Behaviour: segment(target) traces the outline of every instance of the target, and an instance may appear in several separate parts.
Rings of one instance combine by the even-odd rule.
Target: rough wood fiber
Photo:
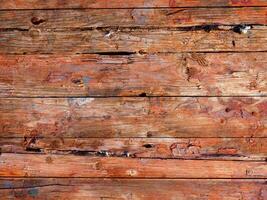
[[[32,153],[41,154],[45,153],[58,154],[69,154],[89,156],[103,156],[122,157],[145,158],[166,158],[189,159],[237,160],[260,160],[264,161],[267,157],[267,148],[265,144],[267,143],[267,138],[190,138],[186,139],[174,138],[1,138],[0,143],[2,153]]]
[[[267,166],[266,162],[229,161],[217,161],[195,160],[156,159],[140,159],[112,157],[94,157],[65,155],[48,155],[26,154],[2,153],[0,157],[0,176],[5,177],[19,177],[23,176],[30,177],[90,177],[100,177],[104,178],[105,177],[152,178],[266,178],[267,174]]]
[[[34,179],[29,178],[25,179],[6,179],[2,178],[0,181],[0,194],[3,199],[17,199],[30,200],[34,199],[47,200],[45,199],[54,200],[62,199],[67,200],[82,200],[86,199],[91,200],[99,199],[104,200],[108,199],[117,200],[141,199],[148,200],[154,199],[157,200],[201,200],[214,199],[218,200],[222,199],[241,200],[239,199],[248,200],[254,199],[261,200],[266,199],[267,191],[266,180],[214,180],[197,180],[183,179],[177,180],[171,179],[163,180],[155,179],[151,180],[145,179],[133,179],[129,180],[125,179],[67,179],[46,179],[42,178]]]
[[[185,53],[181,54],[129,55],[78,55],[66,56],[62,55],[58,56],[48,55],[0,55],[0,97],[19,97],[23,96],[34,97],[39,96],[46,97],[97,96],[137,96],[145,92],[147,96],[254,96],[267,95],[267,53]]]
[[[61,1],[63,0],[48,0],[44,1],[36,0],[10,0],[6,1],[0,1],[0,9],[53,9],[58,8],[56,9],[65,8],[132,8],[163,7],[210,7],[231,6],[267,6],[267,2],[264,0],[133,0],[135,1],[127,0],[67,0]]]
[[[193,199],[262,200],[267,199],[266,179],[267,175],[266,123],[267,119],[266,81],[267,19],[267,2],[262,0],[138,0],[134,1],[110,0],[67,0],[61,1],[11,0],[0,1],[0,199],[79,199]],[[93,55],[73,55],[75,54],[95,54]]]
[[[142,54],[145,52],[150,53],[163,52],[167,53],[176,52],[212,52],[229,51],[233,52],[240,51],[267,51],[267,37],[266,39],[267,29],[264,27],[256,27],[245,34],[240,34],[230,30],[223,30],[206,32],[205,30],[189,31],[158,29],[126,29],[122,30],[114,29],[89,30],[83,31],[79,30],[73,31],[61,32],[49,31],[37,29],[32,29],[24,31],[9,30],[0,32],[0,54],[49,54],[60,53],[64,54],[91,53],[112,53],[117,52],[118,54],[123,53],[139,52]]]
[[[55,29],[59,30],[66,29],[83,29],[95,27],[117,27],[121,28],[126,27],[141,27],[145,28],[154,27],[166,27],[170,28],[175,27],[182,27],[206,25],[206,30],[208,25],[220,24],[223,25],[236,25],[245,24],[266,25],[267,21],[266,17],[267,13],[267,7],[244,7],[242,8],[189,8],[173,9],[169,8],[163,9],[109,9],[61,10],[38,10],[16,11],[0,11],[0,30],[9,29],[29,29],[33,27],[45,29]]]
[[[32,136],[53,137],[57,136],[64,137],[267,137],[266,120],[266,109],[267,101],[266,97],[260,98],[209,98],[205,97],[201,98],[192,97],[176,98],[139,98],[51,98],[20,98],[0,99],[0,137],[15,137]]]

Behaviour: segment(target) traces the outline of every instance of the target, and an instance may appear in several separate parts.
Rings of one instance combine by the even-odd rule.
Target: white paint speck
[[[251,26],[246,26],[243,28],[241,28],[241,32],[244,34],[248,33],[248,32],[251,28]]]
[[[90,103],[95,100],[93,99],[95,98],[69,98],[68,101],[70,105],[79,106],[85,105]]]

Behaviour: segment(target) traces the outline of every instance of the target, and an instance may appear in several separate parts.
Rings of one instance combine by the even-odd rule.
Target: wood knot
[[[37,17],[32,17],[31,19],[31,23],[35,25],[40,25],[40,24],[45,22],[45,20]]]
[[[49,156],[48,157],[47,156],[45,160],[47,161],[45,162],[49,164],[53,163],[53,159]]]
[[[153,148],[155,146],[152,144],[144,144],[143,147],[148,148]]]

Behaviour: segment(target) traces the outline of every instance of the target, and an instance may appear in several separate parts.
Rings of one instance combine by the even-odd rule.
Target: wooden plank
[[[45,97],[69,97],[74,96],[78,97],[95,96],[137,96],[145,92],[147,96],[254,96],[267,95],[267,59],[267,53],[258,53],[198,53],[139,55],[141,54],[130,55],[74,55],[70,56],[58,55],[0,55],[0,97],[36,97],[40,96]]]
[[[59,0],[48,0],[44,1],[34,0],[28,0],[26,1],[22,0],[11,0],[7,1],[0,1],[0,9],[53,9],[58,8],[56,9],[63,8],[136,8],[159,7],[209,7],[232,6],[267,6],[267,2],[264,0],[137,0],[133,1],[117,0],[69,0],[65,1]]]
[[[178,138],[1,138],[0,143],[2,153],[34,153],[39,154],[43,153],[60,154],[68,154],[94,156],[119,157],[148,158],[166,158],[189,159],[237,160],[260,160],[265,161],[267,157],[267,138],[190,138],[186,139]]]
[[[224,199],[238,200],[243,199],[256,199],[260,200],[266,198],[267,191],[266,180],[259,180],[255,179],[249,180],[197,180],[183,179],[177,180],[171,179],[167,180],[129,179],[58,179],[41,178],[35,179],[30,178],[20,179],[0,178],[0,194],[3,199],[21,199],[25,200],[37,198],[41,200],[45,199],[56,200],[82,200],[86,199],[90,200],[101,199],[121,199],[125,200],[134,199],[151,200],[149,199],[162,200],[171,200],[175,199],[184,200],[194,200],[215,199],[219,200]]]
[[[20,98],[0,99],[0,137],[24,137],[22,136],[59,137],[267,137],[266,120],[267,98],[259,98],[209,98],[205,97],[163,98],[114,98]]]
[[[36,10],[14,11],[0,11],[0,17],[1,21],[0,25],[0,29],[29,29],[33,27],[45,29],[55,29],[59,30],[64,29],[86,29],[94,27],[117,27],[121,28],[126,27],[143,27],[147,28],[152,27],[182,27],[208,25],[218,24],[225,25],[238,25],[243,24],[266,25],[267,23],[266,17],[267,13],[267,7],[243,7],[241,8],[188,8],[176,9],[172,8],[166,9],[93,9],[57,10]]]
[[[89,30],[83,31],[80,30],[63,32],[47,31],[33,28],[28,31],[18,31],[14,30],[4,31],[0,31],[0,54],[42,54],[61,53],[68,54],[105,52],[109,53],[132,52],[149,53],[166,52],[164,53],[179,52],[199,52],[238,51],[267,51],[267,40],[266,36],[267,32],[267,28],[258,26],[244,34],[240,34],[230,30],[211,31],[207,32],[204,30],[192,31],[188,31],[161,29],[126,29],[122,30],[114,29]]]
[[[2,153],[0,157],[0,176],[5,177],[88,177],[111,178],[109,177],[149,178],[267,178],[267,162],[226,161],[189,160],[161,159],[143,159],[112,157],[94,157],[65,155],[48,155],[26,154]]]

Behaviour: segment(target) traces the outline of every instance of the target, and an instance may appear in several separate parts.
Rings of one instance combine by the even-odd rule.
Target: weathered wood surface
[[[205,97],[163,98],[144,98],[139,97],[135,98],[28,98],[18,98],[0,99],[0,137],[19,137],[28,136],[53,137],[57,136],[62,137],[267,137],[266,120],[266,110],[267,100],[265,97],[261,98],[209,98]]]
[[[0,1],[0,199],[163,199],[251,199],[263,200],[267,198],[267,145],[267,91],[266,72],[267,32],[267,0],[138,0],[134,1],[110,0],[49,0],[45,1],[29,0]]]
[[[2,153],[0,157],[0,176],[5,177],[68,177],[85,177],[92,178],[96,177],[107,178],[111,177],[146,178],[267,178],[267,162],[232,161],[181,160],[171,159],[155,159],[133,158],[107,157],[93,157],[69,155],[49,155],[27,154]]]
[[[51,9],[74,8],[131,8],[166,7],[209,7],[232,6],[267,6],[267,2],[264,0],[137,0],[133,1],[129,0],[67,0],[61,1],[63,0],[48,0],[44,1],[36,0],[26,0],[28,1],[20,0],[10,0],[6,1],[0,1],[0,9]]]
[[[50,55],[0,55],[0,97],[52,97],[69,97],[74,96],[78,97],[95,96],[137,96],[145,92],[147,96],[254,96],[267,95],[267,53],[196,53],[140,55],[78,55],[66,56],[62,55],[58,56]]]
[[[79,30],[63,32],[44,30],[33,28],[29,30],[21,31],[14,30],[0,31],[0,54],[41,54],[62,53],[66,54],[89,53],[96,53],[100,52],[104,53],[125,52],[153,53],[162,52],[168,53],[175,52],[212,52],[229,51],[233,52],[238,51],[267,51],[267,39],[266,37],[267,31],[266,27],[257,26],[245,33],[240,34],[230,30],[217,30],[208,32],[204,30],[189,31],[179,30],[157,29],[126,29],[122,30],[109,28],[105,29],[85,30],[86,31]]]
[[[89,156],[123,157],[142,158],[166,158],[189,159],[202,159],[225,160],[250,160],[265,161],[267,157],[267,138],[190,138],[186,139],[178,138],[1,138],[0,143],[2,153],[32,153],[41,154],[45,153],[52,154],[69,154]]]
[[[208,180],[184,179],[176,180],[172,179],[162,180],[156,179],[152,180],[146,179],[133,179],[129,180],[125,179],[60,179],[41,178],[35,179],[30,178],[24,179],[6,179],[2,178],[0,181],[0,190],[1,198],[6,199],[17,199],[30,200],[34,199],[47,200],[45,199],[54,200],[62,199],[67,200],[82,200],[86,199],[91,200],[102,199],[100,200],[110,199],[115,200],[119,199],[123,200],[136,199],[152,200],[150,199],[161,200],[201,200],[214,199],[219,200],[223,199],[240,200],[240,199],[247,200],[255,199],[260,200],[266,199],[267,191],[266,180],[214,180],[215,179]]]
[[[0,11],[0,30],[9,29],[30,29],[31,27],[35,27],[45,29],[54,29],[58,30],[67,29],[77,29],[81,30],[96,27],[117,27],[121,28],[126,27],[141,27],[145,28],[154,27],[158,28],[161,27],[182,27],[208,25],[220,24],[221,25],[238,25],[242,24],[265,25],[267,24],[266,14],[267,12],[267,7],[245,7],[241,8],[187,8],[175,9],[171,8],[159,9],[88,9],[82,10],[78,9],[72,10],[37,10],[15,11]]]

